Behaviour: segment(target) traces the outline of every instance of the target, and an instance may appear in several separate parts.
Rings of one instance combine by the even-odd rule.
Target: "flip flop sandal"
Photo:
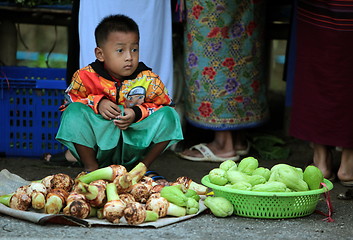
[[[200,144],[192,146],[192,147],[188,149],[193,150],[195,149],[199,151],[203,156],[201,157],[197,157],[186,155],[182,153],[177,153],[181,158],[192,161],[197,161],[216,162],[223,162],[228,160],[237,161],[239,160],[239,156],[238,155],[233,157],[227,157],[225,158],[216,156],[206,145],[205,143],[200,143]]]
[[[43,154],[42,158],[45,162],[45,164],[53,166],[68,166],[77,167],[81,165],[76,161],[70,161],[66,159],[66,151],[55,154],[51,155],[53,154],[47,153]]]
[[[345,186],[346,187],[353,187],[353,181],[340,181],[341,185]]]
[[[353,198],[353,193],[352,189],[348,189],[345,193],[339,193],[337,196],[338,199],[343,200],[352,200]]]
[[[170,182],[163,176],[159,175],[156,171],[150,170],[146,172],[145,175],[147,177],[148,177],[152,178],[155,182],[159,183],[160,182]],[[164,181],[159,181],[159,180],[163,180]]]
[[[62,162],[67,161],[66,156],[65,158],[66,151],[63,151],[65,152],[61,152],[56,154],[47,153],[43,155],[43,160],[47,161],[48,162]]]

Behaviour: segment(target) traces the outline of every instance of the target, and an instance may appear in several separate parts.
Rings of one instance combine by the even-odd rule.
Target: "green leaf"
[[[246,78],[250,78],[251,76],[251,75],[248,71],[244,71],[243,76]]]
[[[208,11],[214,11],[214,4],[210,1],[206,1],[206,6],[208,9]]]
[[[272,135],[263,135],[261,136],[257,136],[253,138],[253,140],[255,143],[258,142],[266,142],[266,143],[274,145],[275,144],[281,144],[281,145],[285,144],[285,141],[280,138],[277,137]]]
[[[209,92],[210,88],[210,84],[207,82],[203,85],[203,89],[204,88],[206,92]]]
[[[276,159],[287,159],[290,153],[290,149],[284,146],[285,145],[285,141],[275,136],[269,135],[264,135],[260,136],[257,136],[253,138],[252,146],[259,154],[262,158],[267,160]]]
[[[195,39],[200,42],[202,42],[204,39],[205,38],[201,35],[197,33],[196,35],[195,33]]]
[[[196,80],[199,78],[199,71],[197,71],[193,73],[190,79],[190,85],[195,85]]]
[[[239,116],[244,116],[245,115],[245,111],[242,109],[238,109],[237,111]]]
[[[223,111],[224,113],[224,109],[225,109],[223,105],[221,105],[221,106],[215,109],[214,112],[215,115],[220,115]]]
[[[225,23],[223,19],[222,18],[218,18],[217,21],[217,26],[220,27],[225,26]]]

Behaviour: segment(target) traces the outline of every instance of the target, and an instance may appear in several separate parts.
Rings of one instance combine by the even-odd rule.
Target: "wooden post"
[[[0,64],[4,64],[6,66],[16,66],[17,64],[16,60],[17,44],[17,32],[16,28],[15,23],[9,20],[3,20],[0,24]]]

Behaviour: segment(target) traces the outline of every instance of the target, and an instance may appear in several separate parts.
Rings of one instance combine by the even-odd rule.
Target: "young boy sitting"
[[[113,164],[123,165],[129,170],[141,161],[148,167],[167,147],[183,139],[179,116],[172,106],[172,101],[165,86],[156,74],[152,70],[139,60],[139,29],[137,24],[129,17],[122,15],[112,15],[103,19],[95,29],[95,38],[97,46],[95,50],[96,61],[79,70],[74,74],[71,84],[67,89],[65,97],[67,102],[62,108],[64,110],[56,139],[68,148],[84,167],[85,171],[92,171]]]

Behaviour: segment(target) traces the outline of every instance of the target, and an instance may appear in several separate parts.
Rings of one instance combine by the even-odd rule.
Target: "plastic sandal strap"
[[[156,171],[150,170],[146,172],[145,175],[146,176],[153,174],[158,175],[158,173]]]
[[[202,143],[197,145],[196,145],[191,148],[191,149],[195,149],[199,151],[205,158],[207,160],[212,160],[216,158],[215,156],[210,149],[206,146],[204,146],[206,145]]]
[[[166,181],[166,178],[162,176],[152,176],[154,177],[150,177],[154,180],[158,180],[165,179]]]
[[[153,175],[155,175],[149,178],[152,178],[154,181],[164,179],[166,180],[167,179],[163,176],[160,176],[156,171],[150,170],[146,172],[145,175],[146,176]]]

